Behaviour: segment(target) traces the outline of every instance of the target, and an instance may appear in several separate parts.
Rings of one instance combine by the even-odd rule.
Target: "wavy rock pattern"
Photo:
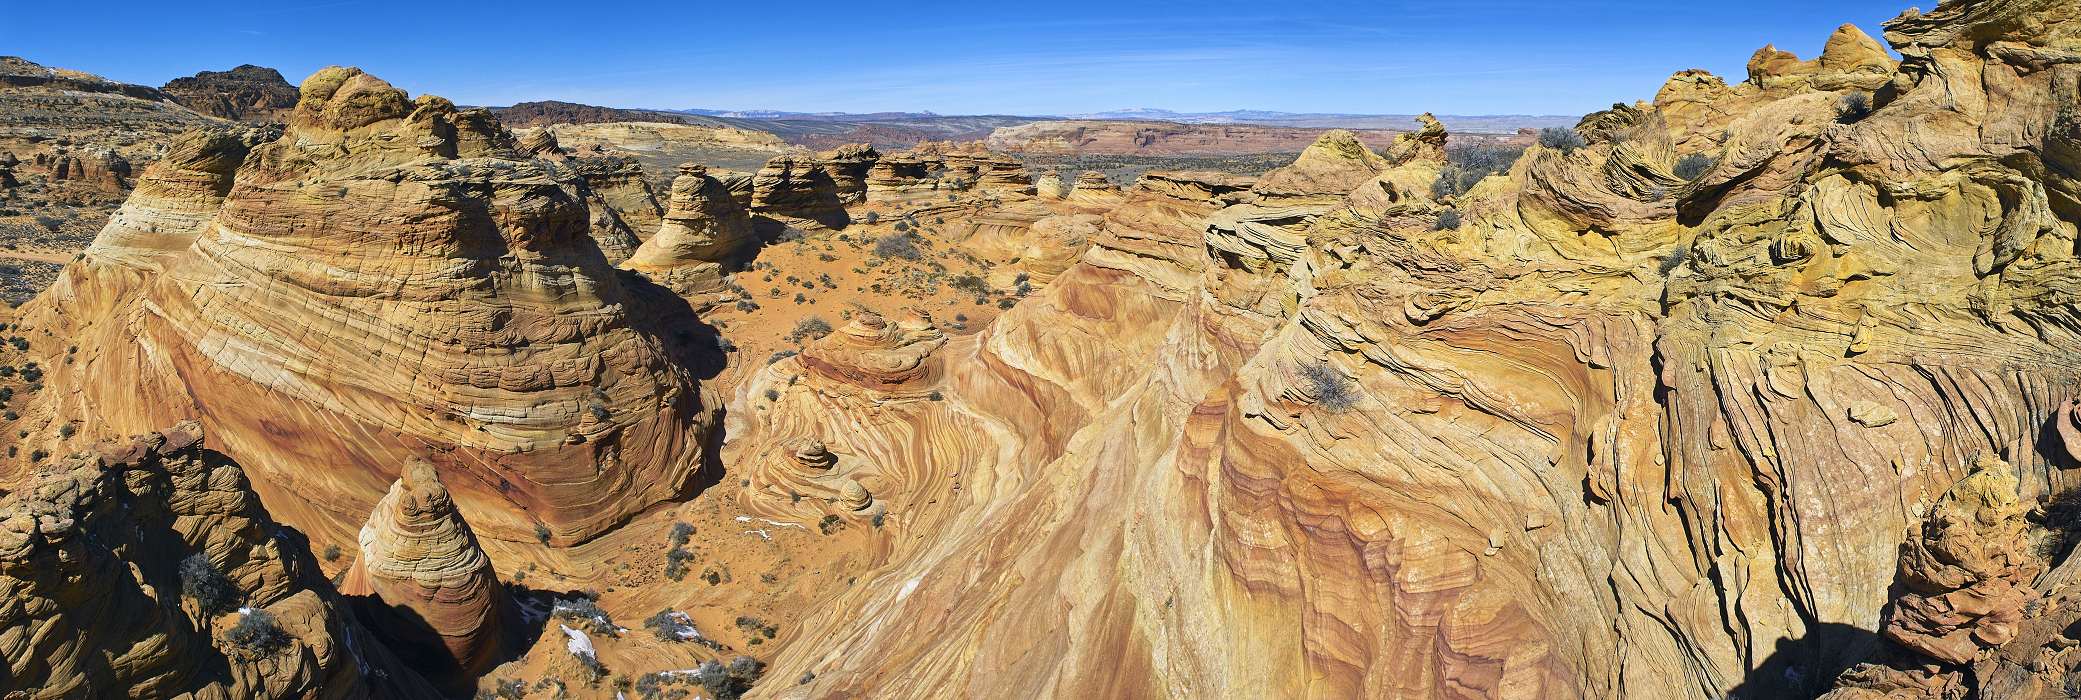
[[[791,501],[819,478],[789,458],[809,438],[825,442],[843,471],[887,511],[882,571],[804,622],[813,632],[781,653],[773,672],[816,677],[786,697],[987,695],[1007,687],[1058,695],[1208,697],[1780,697],[1818,694],[1840,669],[1875,652],[1903,535],[1984,453],[2016,464],[2016,480],[1985,488],[2027,502],[2071,487],[2068,456],[2038,449],[2058,410],[2080,388],[2073,308],[2077,133],[2069,124],[2081,20],[2069,2],[1953,2],[1887,25],[1900,65],[1848,29],[1812,64],[1766,52],[1745,84],[1680,73],[1656,103],[1595,115],[1582,126],[1591,143],[1570,153],[1536,147],[1511,171],[1451,203],[1466,223],[1441,232],[1428,191],[1440,154],[1405,142],[1383,157],[1334,146],[1263,182],[1152,173],[1108,213],[1077,263],[982,334],[934,349],[925,374],[880,392],[875,373],[816,372],[785,360],[761,372],[747,390],[784,392],[749,418],[750,509],[806,522],[847,508],[844,492]],[[1676,159],[1701,152],[1719,163],[1692,184],[1671,177]],[[1900,677],[1898,687],[1947,694],[1951,681]],[[1846,94],[1874,92],[1872,113],[1844,110]],[[912,399],[926,385],[944,401]]]
[[[333,68],[307,79],[285,135],[252,147],[225,185],[225,173],[240,149],[221,138],[195,143],[112,225],[87,260],[69,267],[57,285],[21,315],[37,326],[66,332],[80,346],[75,360],[48,378],[59,415],[98,415],[100,429],[119,433],[193,413],[231,453],[238,454],[276,514],[320,541],[345,544],[407,458],[429,453],[480,536],[531,542],[539,525],[559,544],[588,539],[654,503],[680,495],[701,463],[713,411],[674,336],[653,329],[694,322],[668,292],[614,270],[601,251],[599,225],[621,225],[576,169],[524,156],[487,112],[457,109],[437,96],[414,98],[358,70]]]

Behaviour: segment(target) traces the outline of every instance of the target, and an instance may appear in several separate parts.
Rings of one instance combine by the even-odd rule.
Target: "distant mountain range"
[[[888,112],[864,113],[694,109],[670,110],[674,113],[713,118],[765,121],[857,123],[934,122],[949,120],[983,120],[999,123],[1063,120],[1146,121],[1192,124],[1244,124],[1319,129],[1410,129],[1416,114],[1297,113],[1261,110],[1235,110],[1219,112],[1182,112],[1153,108],[1131,108],[1104,112],[1064,115],[978,115],[950,117],[931,112]],[[1574,126],[1580,117],[1569,115],[1437,115],[1450,129],[1462,133],[1515,133],[1518,129]]]
[[[1072,115],[1075,119],[1126,121],[1155,121],[1194,124],[1251,124],[1302,128],[1409,129],[1416,118],[1415,114],[1389,114],[1383,115],[1328,113],[1296,113],[1260,110],[1235,110],[1219,112],[1181,112],[1151,108],[1132,108],[1106,112]],[[1567,115],[1435,115],[1452,131],[1464,133],[1512,133],[1520,129],[1575,126],[1580,117]]]

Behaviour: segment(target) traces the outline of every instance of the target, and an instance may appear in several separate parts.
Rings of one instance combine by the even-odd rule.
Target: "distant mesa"
[[[203,71],[194,76],[172,80],[161,89],[175,101],[200,113],[224,119],[253,122],[283,122],[298,98],[297,87],[291,84],[275,69],[251,65],[242,65],[228,71]]]

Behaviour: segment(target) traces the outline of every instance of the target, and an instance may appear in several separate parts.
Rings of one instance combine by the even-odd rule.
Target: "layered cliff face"
[[[55,287],[21,313],[24,328],[66,337],[77,347],[61,365],[53,355],[42,405],[24,414],[49,416],[44,433],[89,415],[88,429],[120,434],[176,416],[196,415],[245,466],[276,514],[324,544],[346,544],[407,459],[430,453],[462,513],[491,541],[568,543],[593,537],[654,503],[684,495],[704,458],[714,403],[703,394],[687,349],[696,320],[670,293],[611,267],[598,241],[621,225],[576,169],[522,155],[491,116],[426,95],[416,99],[358,70],[334,68],[307,79],[285,134],[254,146],[236,137],[201,137],[148,179],[155,181]]]
[[[511,656],[520,633],[518,610],[498,580],[496,573],[430,462],[413,459],[372,514],[360,532],[360,554],[342,585],[343,594],[370,596],[378,634],[430,678],[438,679],[449,687],[472,688],[476,678]]]
[[[2081,379],[2063,358],[2077,326],[2069,303],[2078,204],[2074,103],[2081,10],[2041,0],[1947,4],[1888,24],[1900,66],[1849,30],[1814,64],[1764,55],[1750,83],[1729,88],[1681,74],[1660,101],[1592,116],[1581,148],[1535,148],[1511,170],[1446,203],[1430,195],[1445,154],[1424,138],[1402,141],[1383,157],[1327,140],[1290,168],[1253,183],[1174,174],[1146,177],[1104,221],[1081,260],[979,337],[929,348],[883,339],[876,372],[822,372],[812,352],[767,367],[746,389],[781,396],[751,415],[742,450],[754,481],[745,506],[778,518],[847,517],[851,482],[886,511],[884,568],[803,623],[816,631],[780,654],[776,675],[816,674],[786,696],[986,694],[1007,688],[1057,695],[1638,697],[1801,696],[1827,689],[1837,671],[1876,652],[1903,537],[1986,454],[2009,460],[2016,477],[1976,489],[2030,502],[2070,488],[2072,457],[2043,449],[2057,409]],[[1956,629],[1988,645],[2015,634],[2003,614],[1925,604],[1921,633],[1948,640]],[[2030,575],[2027,557],[1986,569],[2014,586]],[[1693,182],[1673,174],[1690,154],[1716,162]]]
[[[238,465],[204,446],[202,427],[190,421],[161,432],[105,443],[41,468],[0,501],[0,594],[8,603],[0,612],[0,652],[9,671],[0,674],[0,693],[27,698],[131,697],[342,698],[431,698],[440,697],[358,624],[316,573],[309,554],[265,513]]]

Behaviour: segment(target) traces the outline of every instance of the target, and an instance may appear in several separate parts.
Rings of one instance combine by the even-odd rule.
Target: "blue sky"
[[[1854,21],[1873,34],[1912,0],[1756,0],[1551,2],[1546,0],[1249,2],[1104,0],[1024,0],[1020,2],[673,0],[669,2],[572,1],[222,0],[0,0],[0,52],[152,86],[201,70],[251,63],[278,68],[293,82],[326,65],[358,65],[416,94],[430,92],[470,105],[549,99],[628,107],[1063,114],[1142,106],[1195,112],[1240,109],[1349,113],[1578,114],[1652,95],[1669,73],[1694,66],[1738,78],[1750,53],[1768,42],[1811,58],[1835,26]]]

